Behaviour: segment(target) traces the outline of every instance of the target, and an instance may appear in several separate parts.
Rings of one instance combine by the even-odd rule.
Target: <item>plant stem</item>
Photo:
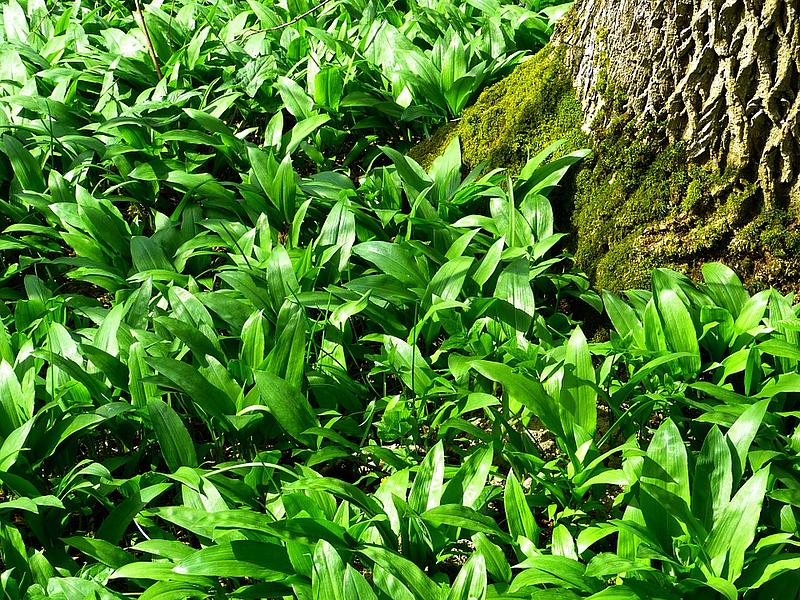
[[[135,11],[134,16],[142,30],[144,34],[149,54],[157,75],[159,82],[163,77],[150,35],[145,22],[141,5],[139,0],[134,0],[135,4]]]

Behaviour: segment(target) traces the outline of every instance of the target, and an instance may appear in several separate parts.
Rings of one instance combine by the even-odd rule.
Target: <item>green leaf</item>
[[[435,303],[435,299],[450,300],[456,300],[461,292],[464,282],[471,267],[474,261],[473,257],[460,256],[452,259],[445,263],[436,273],[431,280],[426,291],[426,297],[430,302]]]
[[[700,354],[697,334],[690,314],[686,307],[675,291],[669,288],[664,288],[658,293],[658,309],[663,323],[665,339],[669,348],[676,352],[687,352],[693,356],[680,361],[683,371],[688,374],[696,373],[700,368]]]
[[[641,482],[664,490],[678,499],[674,503],[681,501],[688,507],[691,501],[689,486],[688,461],[687,453],[680,431],[671,419],[667,419],[655,433],[647,449],[647,458],[642,469]],[[671,547],[671,535],[677,534],[675,516],[668,511],[664,511],[661,503],[663,498],[654,496],[658,490],[653,490],[642,496],[639,504],[648,527],[659,540],[663,548]]]
[[[573,332],[568,341],[566,349],[565,365],[572,366],[572,382],[565,378],[564,385],[573,402],[572,406],[574,422],[582,428],[586,435],[593,437],[596,429],[597,419],[597,393],[595,387],[596,377],[586,338],[578,326]]]
[[[447,600],[483,600],[486,598],[488,579],[485,560],[481,554],[474,554],[461,569],[452,586],[450,592],[447,597]]]
[[[317,104],[330,109],[334,111],[338,110],[344,87],[344,81],[339,71],[339,68],[335,66],[326,66],[317,73],[314,82],[314,99]]]
[[[264,371],[255,371],[256,386],[263,404],[287,433],[299,441],[309,444],[313,443],[313,436],[303,436],[303,432],[312,427],[319,427],[319,422],[308,401],[300,391],[289,384],[283,379],[271,373]]]
[[[448,482],[443,492],[441,500],[443,504],[461,504],[467,507],[474,508],[477,501],[484,489],[493,461],[493,452],[491,447],[478,449],[469,456],[455,474]]]
[[[418,600],[427,600],[439,597],[439,589],[433,581],[427,577],[423,571],[411,561],[396,554],[385,548],[376,546],[364,546],[358,552],[387,571],[406,585]]]
[[[170,317],[163,316],[154,318],[154,321],[166,329],[172,337],[180,340],[186,344],[191,350],[194,356],[201,364],[206,364],[206,356],[213,356],[219,359],[224,358],[221,352],[214,342],[205,335],[196,327],[184,321]]]
[[[562,524],[557,524],[553,530],[552,534],[551,551],[553,555],[562,556],[578,560],[575,541],[566,526]]]
[[[287,110],[294,116],[299,119],[308,118],[313,112],[314,102],[310,96],[293,80],[287,77],[282,76],[277,79],[275,85]]]
[[[87,537],[75,537],[62,538],[64,542],[83,553],[93,558],[99,562],[115,569],[134,561],[133,557],[115,545],[104,540]]]
[[[27,415],[27,418],[23,418],[23,412],[32,412],[33,407],[31,403],[27,402],[23,393],[22,388],[11,365],[4,360],[0,358],[0,436],[6,437],[14,430],[22,426],[24,422],[31,418],[32,414]]]
[[[266,187],[260,178],[259,181],[268,197],[276,207],[280,210],[286,223],[291,223],[297,208],[297,175],[292,167],[292,159],[291,155],[287,153],[283,158],[275,172],[274,176],[266,182]]]
[[[477,533],[471,537],[477,553],[483,556],[486,566],[488,572],[495,580],[506,583],[510,582],[512,578],[512,573],[510,565],[501,547],[491,542],[485,534],[481,533]]]
[[[558,406],[547,393],[541,383],[534,378],[515,373],[509,365],[481,360],[470,361],[470,366],[482,375],[492,381],[501,383],[510,400],[512,406],[516,403],[527,408],[531,413],[539,418],[547,429],[559,436],[565,437],[558,414]]]
[[[298,282],[290,256],[283,246],[278,245],[271,252],[265,268],[267,285],[273,310],[277,313],[287,300],[295,299],[296,294],[300,291]]]
[[[420,515],[423,520],[435,526],[447,526],[458,527],[469,531],[495,535],[502,537],[507,537],[497,525],[495,521],[490,517],[479,513],[473,509],[457,504],[449,504],[433,507]]]
[[[596,589],[593,581],[585,576],[586,569],[580,562],[565,557],[545,555],[528,556],[528,558],[517,566],[523,569],[514,579],[509,589],[511,593],[533,586],[538,586],[542,584],[553,584],[559,588],[574,589],[584,592],[590,593]]]
[[[379,599],[362,574],[348,564],[346,567],[343,588],[343,597],[346,599],[356,598],[360,600],[377,600]]]
[[[240,356],[244,363],[252,369],[257,369],[261,365],[265,358],[265,351],[267,332],[267,326],[263,315],[263,311],[255,311],[247,320],[244,324],[241,330],[241,334],[242,348]]]
[[[495,241],[486,253],[472,276],[475,282],[482,288],[494,273],[500,261],[505,242],[505,238],[501,237]]]
[[[10,162],[17,180],[20,186],[23,190],[35,192],[44,192],[46,189],[46,184],[43,176],[41,167],[38,162],[16,137],[8,135],[3,135],[3,141],[4,151]]]
[[[174,266],[167,258],[161,246],[149,238],[138,236],[133,236],[130,242],[130,250],[134,268],[139,272],[154,270],[175,271]]]
[[[590,560],[586,568],[586,576],[606,579],[613,578],[622,573],[630,574],[639,571],[653,571],[652,567],[647,566],[628,559],[622,558],[615,554],[607,553],[599,553]]]
[[[211,415],[219,419],[223,425],[228,421],[227,416],[235,413],[235,405],[226,393],[213,385],[194,367],[184,362],[164,357],[146,357],[145,362],[158,373],[166,377],[180,390],[187,394],[194,404]]]
[[[521,537],[526,538],[536,544],[538,537],[539,529],[526,499],[522,488],[514,473],[510,471],[506,481],[506,485],[504,493],[504,508],[510,535],[516,540]]]
[[[171,472],[177,471],[181,466],[192,467],[198,466],[194,445],[190,436],[180,417],[169,405],[158,399],[152,399],[147,402],[147,406],[153,428],[167,466]]]
[[[237,540],[208,547],[197,551],[179,562],[173,569],[175,573],[187,575],[201,575],[217,577],[245,577],[263,581],[279,581],[294,573],[293,569],[285,549],[280,545],[262,542],[245,540]]]
[[[3,7],[2,15],[4,28],[7,40],[11,42],[16,42],[22,44],[28,44],[30,32],[24,9],[16,0],[9,0]]]
[[[733,457],[733,483],[737,484],[740,480],[745,469],[749,449],[759,430],[769,404],[769,400],[762,400],[748,407],[736,420],[727,432],[726,437],[735,451]]]
[[[288,299],[280,308],[276,327],[277,337],[274,341],[274,346],[267,357],[263,369],[268,372],[284,379],[292,387],[299,390],[304,382],[306,366],[306,316],[302,307]]]
[[[508,303],[511,314],[501,319],[506,323],[512,325],[516,331],[527,332],[535,315],[535,301],[529,278],[528,259],[521,257],[516,259],[507,267],[503,270],[498,279],[494,294],[495,297]]]
[[[140,489],[132,491],[123,501],[116,504],[109,514],[103,521],[96,533],[96,537],[104,540],[113,544],[118,544],[130,524],[139,512],[157,497],[173,487],[173,483],[160,483]]]
[[[8,472],[16,461],[21,451],[25,448],[25,444],[36,420],[32,419],[8,433],[0,446],[0,472]]]
[[[611,321],[618,334],[624,337],[630,335],[635,345],[641,348],[645,348],[645,343],[644,330],[641,322],[632,308],[615,295],[607,291],[603,290],[602,295],[605,307]]]
[[[298,146],[323,125],[330,121],[330,115],[323,115],[315,114],[303,119],[296,124],[288,135],[288,142],[284,150],[288,155],[294,151]]]
[[[748,566],[748,574],[757,574],[758,578],[753,583],[748,586],[752,589],[756,589],[762,586],[766,583],[787,572],[792,572],[796,573],[800,568],[800,554],[794,553],[786,553],[756,561]]]
[[[419,467],[417,471],[409,493],[409,505],[416,513],[421,514],[439,505],[443,491],[444,465],[444,454],[443,443],[440,441],[432,447]]]
[[[395,278],[402,283],[414,287],[425,288],[427,283],[415,261],[413,256],[405,247],[388,242],[375,241],[361,243],[353,247],[353,253],[376,266],[379,271]]]
[[[702,271],[709,293],[716,303],[730,312],[734,319],[738,317],[750,297],[736,274],[726,266],[720,263],[715,262],[703,264]]]
[[[653,298],[647,302],[644,312],[643,324],[645,341],[648,350],[659,354],[663,354],[667,352],[667,344],[663,325]],[[681,364],[685,364],[690,359],[685,359]]]
[[[733,483],[733,470],[730,450],[726,441],[718,428],[714,425],[706,437],[696,463],[694,473],[691,498],[693,515],[694,513],[708,531],[712,528],[715,518],[730,500]]]
[[[322,539],[317,543],[313,557],[312,588],[312,600],[348,600],[344,589],[345,565],[340,556],[332,546]]]
[[[727,580],[733,582],[737,580],[743,569],[745,552],[754,540],[769,476],[769,465],[754,474],[741,488],[720,514],[706,540],[706,550],[711,559],[717,575],[724,576],[723,568],[727,562]]]
[[[754,295],[746,301],[734,323],[734,328],[737,335],[747,332],[759,325],[764,316],[771,292],[769,290],[765,290]]]

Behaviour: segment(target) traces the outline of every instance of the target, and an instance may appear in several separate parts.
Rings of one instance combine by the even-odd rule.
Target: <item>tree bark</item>
[[[604,114],[608,116],[609,84],[621,94],[623,107],[641,121],[651,120],[663,123],[670,142],[684,141],[691,159],[701,164],[711,162],[721,168],[736,167],[751,181],[757,181],[767,206],[798,209],[800,201],[800,1],[796,0],[576,0],[572,14],[557,29],[553,43],[564,47],[567,66],[574,78],[574,87],[585,112],[584,130],[590,130]]]

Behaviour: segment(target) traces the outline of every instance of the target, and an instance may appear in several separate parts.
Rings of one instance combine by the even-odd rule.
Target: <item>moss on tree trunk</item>
[[[563,139],[567,141],[562,152],[589,145],[588,137],[581,129],[583,116],[580,105],[572,88],[571,79],[564,65],[564,55],[562,50],[548,46],[520,65],[506,78],[484,91],[474,105],[466,109],[459,120],[443,128],[430,139],[414,148],[410,155],[426,168],[444,149],[454,136],[458,136],[461,142],[463,160],[470,167],[485,161],[490,168],[500,167],[517,172],[528,158],[543,149],[555,140]]]
[[[796,289],[800,267],[800,235],[797,216],[800,199],[799,95],[800,27],[796,10],[784,0],[751,4],[730,0],[713,12],[719,0],[668,0],[662,4],[644,0],[580,0],[556,33],[553,44],[517,68],[508,78],[486,90],[462,117],[411,153],[420,162],[427,165],[456,134],[461,139],[465,162],[472,167],[485,160],[489,166],[518,170],[526,159],[559,138],[567,140],[560,153],[591,146],[595,154],[574,177],[574,204],[569,205],[576,263],[593,277],[597,286],[614,290],[644,286],[651,267],[668,266],[692,274],[707,260],[721,260],[739,271],[752,288],[769,284]],[[744,79],[757,78],[752,86]]]

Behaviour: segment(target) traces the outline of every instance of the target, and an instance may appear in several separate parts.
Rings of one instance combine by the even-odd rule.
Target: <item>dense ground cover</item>
[[[154,3],[139,14],[123,3],[7,1],[2,8],[0,186],[0,588],[5,598],[304,598],[365,599],[789,597],[798,587],[798,415],[800,319],[794,299],[769,290],[752,295],[720,264],[706,265],[703,283],[664,269],[653,271],[651,289],[598,295],[562,250],[548,196],[585,151],[550,160],[557,144],[529,160],[518,176],[462,168],[458,139],[426,170],[402,154],[546,42],[553,21],[567,8],[534,1],[525,7],[480,0],[428,3],[334,1],[322,5],[219,1]]]

